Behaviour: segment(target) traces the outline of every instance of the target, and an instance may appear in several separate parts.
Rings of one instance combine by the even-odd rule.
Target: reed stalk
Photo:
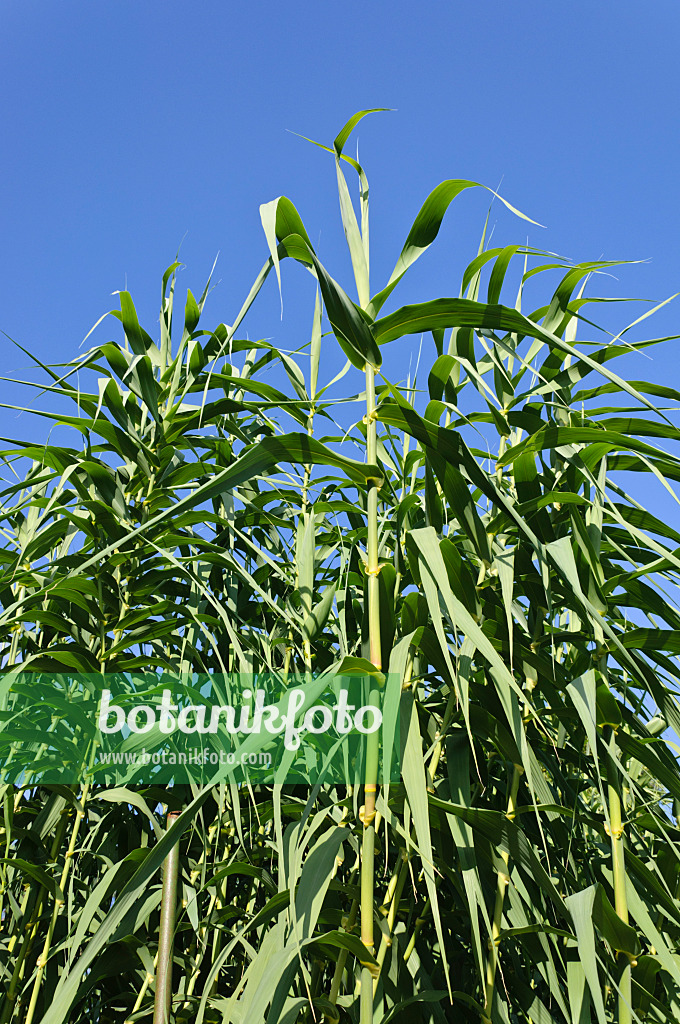
[[[164,861],[156,977],[153,1024],[169,1024],[172,999],[172,974],[174,955],[174,935],[179,869],[179,838]],[[170,811],[167,816],[167,831],[171,828],[179,816],[180,811]]]
[[[669,381],[633,381],[622,336],[641,349],[644,316],[626,333],[590,334],[595,307],[607,320],[615,306],[585,294],[579,282],[613,265],[573,262],[484,240],[448,298],[400,291],[402,278],[435,240],[451,202],[474,183],[447,178],[425,199],[379,292],[369,291],[367,179],[359,163],[342,151],[361,113],[334,140],[336,167],[359,172],[361,218],[339,173],[341,212],[359,299],[328,274],[308,239],[329,235],[307,230],[289,199],[267,203],[263,220],[270,255],[241,311],[211,330],[199,320],[204,300],[188,295],[178,345],[171,344],[175,265],[164,276],[159,346],[142,327],[126,291],[107,331],[73,362],[45,368],[50,409],[22,405],[52,419],[60,443],[6,440],[0,500],[0,683],[6,756],[28,751],[27,790],[3,792],[3,1024],[91,1020],[124,1005],[128,1019],[154,1016],[219,1020],[240,1004],[244,1023],[285,1012],[361,1022],[420,1014],[424,989],[451,987],[434,1013],[454,1022],[478,1001],[484,1019],[541,1020],[573,1011],[572,968],[597,966],[607,1014],[619,1024],[647,1016],[676,1010],[680,982],[671,969],[680,931],[671,903],[680,885],[680,855],[674,840],[668,794],[680,791],[680,772],[667,729],[677,730],[678,528],[653,514],[645,494],[680,481],[678,394]],[[356,658],[370,659],[367,700],[377,703],[383,667],[401,665],[411,716],[399,780],[378,815],[378,746],[371,739],[356,787],[324,781],[312,800],[262,784],[232,788],[234,811],[226,843],[198,816],[181,856],[197,894],[177,928],[178,846],[163,864],[162,907],[147,895],[161,864],[133,852],[153,842],[149,821],[158,790],[134,791],[100,774],[75,833],[53,791],[32,781],[42,758],[79,737],[55,734],[50,703],[35,701],[23,717],[11,665],[30,671],[197,672],[283,673],[348,671]],[[309,386],[284,338],[250,343],[242,320],[268,274],[289,256],[314,271],[317,283]],[[365,381],[365,419],[358,433],[352,423],[356,384],[320,378],[330,330]],[[134,958],[108,971],[113,940],[130,950],[145,945],[144,972]],[[521,766],[532,773],[532,813],[519,814]],[[55,908],[46,871],[62,877],[65,906]],[[578,923],[594,942],[565,945],[565,930]],[[191,976],[172,993],[173,961],[189,965]],[[376,401],[379,354],[390,351],[390,366]],[[317,630],[312,612],[323,587],[327,617]],[[522,287],[549,291],[522,311]],[[367,460],[385,480],[370,479],[355,454],[361,446]],[[632,985],[629,940],[643,954]],[[607,702],[618,724],[607,734],[600,711]],[[522,856],[499,854],[511,830]],[[593,885],[605,916],[588,916]],[[484,950],[480,917],[487,918],[491,949]],[[348,936],[355,925],[370,958]],[[606,825],[612,844],[595,842]],[[384,972],[376,996],[375,962]]]
[[[610,837],[612,860],[612,873],[616,913],[625,924],[629,923],[628,903],[626,889],[625,847],[624,838],[625,830],[623,822],[620,778],[615,768],[615,760],[617,753],[616,732],[615,728],[607,727],[609,752],[611,758],[607,775],[607,791],[609,818],[608,830]],[[618,1011],[617,1024],[632,1024],[632,964],[626,952],[618,952],[618,961],[624,965],[618,984]]]
[[[371,733],[367,743],[364,794],[364,804],[360,813],[362,828],[361,863],[361,940],[370,952],[374,953],[374,881],[375,826],[378,762],[378,733]],[[368,600],[369,656],[372,665],[380,672],[382,665],[380,627],[378,529],[378,497],[379,481],[371,478],[368,482],[367,507],[367,561],[366,565]],[[366,397],[366,429],[367,443],[366,452],[367,464],[377,464],[377,437],[375,372],[373,366],[367,363],[365,369]],[[368,966],[361,966],[360,1024],[373,1024],[373,976]],[[379,706],[379,694],[377,688],[371,687],[368,704]]]
[[[154,981],[155,975],[147,971],[136,997],[135,1001],[123,1024],[134,1024],[134,1019],[144,1000],[146,994],[150,986]],[[154,960],[154,968],[156,967],[157,961],[157,954]]]
[[[379,972],[381,971],[388,951],[392,943],[399,906],[408,872],[408,856],[406,850],[402,849],[399,855],[398,861],[389,884],[385,899],[385,912],[386,916],[385,925],[382,931],[380,944],[376,957]],[[373,980],[373,991],[375,996],[380,978],[380,974],[378,972]]]
[[[335,966],[329,994],[329,1002],[335,1007],[337,1003],[348,953],[348,949],[341,949]],[[350,933],[353,931],[358,916],[360,901],[356,897],[352,902],[349,913],[342,923],[343,930]],[[335,1013],[333,1015],[327,1014],[327,1021],[339,1021],[339,1015]]]
[[[491,1024],[495,982],[499,959],[499,950],[505,894],[510,881],[509,854],[505,851],[501,851],[500,855],[504,865],[504,870],[497,872],[497,883],[491,937],[489,941],[489,952],[486,969],[485,999],[482,1015],[482,1024]],[[522,766],[514,765],[506,812],[506,817],[511,821],[515,819],[517,795],[521,776],[523,772]]]
[[[24,1024],[32,1024],[42,981],[49,956],[55,928],[60,911],[64,903],[63,894],[73,861],[78,836],[85,813],[85,807],[90,787],[89,782],[83,785],[80,803],[77,807],[68,848],[65,855],[65,860],[59,883],[59,889],[61,894],[56,897],[50,922],[39,959],[37,963],[37,971],[34,982],[31,997],[27,1011]]]

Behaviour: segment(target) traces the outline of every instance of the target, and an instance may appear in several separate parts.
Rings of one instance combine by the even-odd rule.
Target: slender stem
[[[63,893],[74,856],[78,835],[82,821],[85,815],[85,806],[89,790],[90,784],[86,783],[83,787],[80,805],[78,806],[59,884],[62,896],[55,899],[54,908],[41,954],[37,964],[38,968],[24,1024],[32,1024],[41,985],[49,955],[55,928],[60,911],[64,902]]]
[[[33,917],[33,910],[42,900],[44,890],[42,887],[37,894],[33,891],[34,900],[30,918],[19,953],[16,958],[13,971],[6,994],[6,998],[0,1017],[1,1024],[6,1024],[11,1019],[17,998],[19,985],[25,961],[32,944],[33,934],[30,929]],[[24,916],[29,905],[26,899],[23,909]],[[17,922],[17,930],[13,938],[19,935],[19,922]],[[27,896],[31,895],[32,890],[27,887]]]
[[[191,1004],[191,998],[199,978],[201,965],[206,954],[208,946],[207,934],[209,929],[206,921],[210,919],[215,908],[220,909],[222,904],[216,893],[212,893],[207,907],[206,920],[202,922],[193,942],[191,972],[184,995],[183,1008],[188,1008]],[[215,931],[213,938],[219,937],[219,931]],[[213,962],[215,957],[213,949]]]
[[[156,978],[153,1024],[169,1024],[172,995],[172,977],[174,934],[179,868],[179,845],[177,841],[166,857],[163,868],[163,880]],[[167,829],[169,830],[179,816],[179,812],[169,812],[167,816]]]
[[[497,871],[497,883],[491,934],[488,944],[489,950],[486,966],[486,972],[484,996],[484,1004],[481,1015],[483,1024],[491,1024],[492,1020],[495,982],[499,959],[501,930],[506,891],[510,881],[509,854],[502,850],[500,855],[505,869]],[[521,776],[525,769],[520,765],[515,763],[507,803],[506,816],[510,821],[514,820],[516,813],[517,795]],[[482,562],[479,573],[478,587],[486,575],[488,563]],[[539,616],[534,636],[535,640],[542,625]],[[505,449],[505,442],[502,437],[499,458]],[[524,709],[528,716],[528,698]],[[528,718],[524,717],[522,721],[526,724]],[[497,478],[500,484],[502,474]],[[533,688],[533,683],[529,688],[529,693]]]
[[[372,663],[379,670],[382,666],[380,627],[379,586],[378,574],[380,570],[378,556],[378,497],[379,481],[371,478],[368,482],[367,509],[367,563],[366,570],[368,577],[369,656]],[[366,367],[367,445],[367,463],[375,465],[377,462],[377,426],[376,419],[375,370],[367,363]]]
[[[485,1000],[482,1019],[485,1024],[491,1024],[495,979],[498,964],[500,939],[505,895],[506,890],[510,880],[509,871],[509,854],[502,850],[501,855],[506,870],[497,872],[497,886],[489,954],[487,962]],[[520,778],[523,773],[523,768],[515,764],[509,795],[506,816],[509,820],[513,820],[516,813],[516,804]]]
[[[404,952],[403,959],[406,964],[414,950],[417,938],[427,920],[431,905],[429,896],[415,922],[414,929],[410,939]]]
[[[379,742],[378,733],[373,733],[368,737],[363,807],[360,814],[363,827],[361,855],[361,885],[360,896],[361,918],[361,940],[372,954],[374,950],[373,919],[374,895],[375,807],[376,802]],[[369,655],[371,662],[379,671],[382,667],[380,627],[378,537],[378,498],[379,480],[371,478],[368,482],[367,509],[367,548]],[[368,363],[365,368],[366,391],[367,463],[373,465],[377,464],[377,439],[375,377],[374,368]],[[373,1024],[373,977],[370,969],[363,965],[361,976],[360,1024]],[[379,706],[379,695],[377,689],[371,689],[368,703]]]
[[[380,945],[376,958],[381,971],[389,948],[392,944],[392,938],[404,885],[408,874],[408,856],[406,850],[402,848],[400,852],[398,864],[395,868],[386,896],[386,904],[388,904],[386,930],[382,932]],[[379,975],[374,978],[373,987],[374,995],[378,987]]]
[[[208,923],[215,908],[220,909],[222,904],[218,892],[214,892],[210,899],[206,916],[200,926],[195,938],[195,954],[190,978],[187,985],[183,1006],[184,1010],[189,1007],[191,1002],[191,997],[198,981],[202,962],[207,952],[207,943]],[[190,875],[190,883],[193,888],[202,872],[203,867],[208,861],[208,855],[215,847],[222,822],[222,806],[220,802],[220,810],[218,816],[209,828],[207,838],[202,855]],[[214,935],[215,943],[219,940],[220,932],[216,931]],[[213,962],[216,957],[217,949],[216,944],[213,949]]]
[[[614,759],[616,755],[616,734],[614,729],[610,729],[609,745],[611,757],[608,773],[609,830],[611,839],[613,881],[615,901],[615,909],[619,917],[627,924],[629,919],[627,906],[624,831],[619,778],[616,772]],[[632,1024],[632,996],[631,963],[626,953],[620,951],[618,959],[626,961],[619,983],[618,1006],[618,1024]]]
[[[147,972],[134,1004],[124,1024],[133,1024],[133,1018],[141,1006],[147,991],[150,985],[154,980],[154,975]],[[154,962],[154,967],[157,962],[157,956]]]
[[[344,969],[348,954],[348,949],[340,949],[331,985],[329,997],[329,1002],[335,1007],[339,995]],[[355,898],[352,903],[349,915],[343,923],[343,927],[346,932],[352,932],[356,923],[359,910],[359,899]],[[332,1016],[328,1013],[325,1014],[328,1021],[339,1021],[339,1016],[337,1013]]]
[[[24,966],[33,943],[38,926],[43,900],[47,892],[46,887],[40,884],[37,888],[30,884],[26,888],[20,909],[20,915],[16,920],[8,945],[8,954],[10,958],[23,931],[24,938],[14,966],[13,972],[6,995],[6,999],[0,1017],[0,1024],[6,1024],[11,1019],[18,993],[18,988],[23,974]],[[56,860],[66,832],[67,824],[68,805],[62,809],[49,857],[50,864]]]
[[[311,477],[311,464],[305,464],[304,471],[304,476],[301,499],[301,520],[304,525],[305,531],[308,527],[308,520],[309,516],[314,514],[308,511],[308,494]],[[311,681],[312,659],[312,650],[310,638],[306,634],[303,639],[303,647],[305,667],[305,677],[307,682]],[[314,410],[312,406],[309,412],[307,424],[307,436],[313,437],[313,430]],[[308,594],[309,608],[311,609],[312,594]],[[299,587],[299,578],[296,585]]]
[[[290,670],[290,666],[293,649],[293,639],[292,630],[289,629],[288,638],[288,643],[285,650],[285,656],[282,677],[284,685],[287,682]]]

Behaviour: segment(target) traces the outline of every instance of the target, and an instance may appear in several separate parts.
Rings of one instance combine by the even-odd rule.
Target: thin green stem
[[[335,1008],[339,994],[346,961],[348,954],[348,950],[340,949],[331,985],[329,997],[329,1001]],[[343,929],[347,932],[352,932],[355,926],[359,910],[359,899],[355,898],[352,903],[348,917],[343,922]],[[329,1022],[339,1020],[339,1015],[336,1013],[332,1016],[327,1012],[326,1017]]]
[[[497,872],[497,885],[489,953],[487,961],[485,997],[484,1008],[482,1018],[484,1024],[491,1024],[495,981],[498,964],[501,929],[506,889],[510,881],[509,868],[509,854],[505,851],[501,851],[501,856],[506,869]],[[515,764],[511,783],[507,806],[506,816],[510,821],[515,818],[518,787],[523,770],[521,766]]]
[[[85,806],[89,792],[90,784],[86,783],[83,787],[80,804],[78,805],[59,885],[61,895],[56,898],[52,915],[42,950],[37,965],[37,971],[25,1020],[25,1024],[32,1024],[33,1019],[44,974],[49,955],[55,928],[60,911],[64,902],[63,894],[73,860],[80,827],[85,814]]]
[[[430,897],[428,896],[421,912],[415,921],[414,928],[404,953],[403,958],[404,962],[407,963],[415,948],[415,945],[419,934],[427,920],[431,906]]]
[[[378,763],[378,733],[371,733],[368,739],[365,775],[364,802],[360,815],[363,827],[361,854],[361,940],[370,952],[374,953],[374,881],[375,815]],[[379,671],[382,667],[380,627],[378,536],[378,479],[369,479],[368,484],[367,507],[367,550],[369,653],[371,663]],[[371,364],[365,366],[366,394],[367,462],[372,465],[377,464],[377,440],[375,372]],[[361,978],[360,1024],[373,1024],[373,974],[367,966],[362,966]],[[378,690],[372,689],[369,698],[370,705],[379,706]]]
[[[133,1020],[134,1016],[140,1008],[144,1000],[147,991],[150,985],[154,980],[154,975],[148,972],[147,972],[144,979],[131,1010],[124,1023],[125,1024],[133,1024]],[[154,962],[154,967],[157,962],[157,956]]]
[[[616,911],[621,920],[628,924],[628,907],[627,903],[624,835],[620,783],[615,767],[615,758],[617,753],[616,734],[614,729],[609,728],[609,747],[611,758],[609,764],[608,781],[609,830],[611,840],[613,885]],[[623,971],[619,982],[618,1005],[618,1024],[632,1024],[632,993],[631,962],[625,952],[619,952],[619,959],[625,961]]]
[[[386,929],[382,932],[380,944],[376,958],[381,972],[389,947],[392,945],[392,940],[401,898],[408,871],[408,856],[406,850],[402,848],[399,855],[399,859],[392,876],[386,895],[385,903],[387,907],[386,919]],[[375,995],[379,981],[379,973],[373,980],[373,990]]]
[[[382,669],[380,626],[379,583],[378,576],[380,569],[378,555],[378,500],[379,480],[371,478],[368,482],[367,507],[367,561],[366,570],[368,578],[369,657],[375,668]],[[377,464],[377,436],[375,374],[374,368],[367,363],[365,372],[366,386],[367,462],[372,465]]]

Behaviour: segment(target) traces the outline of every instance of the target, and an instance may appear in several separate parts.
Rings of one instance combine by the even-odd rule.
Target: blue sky
[[[157,313],[160,277],[181,244],[180,288],[200,291],[218,251],[217,286],[205,311],[208,324],[231,322],[267,254],[257,207],[283,192],[297,204],[323,262],[338,280],[349,282],[331,157],[291,134],[297,132],[329,143],[353,111],[378,105],[397,109],[364,120],[355,135],[372,187],[372,282],[376,290],[387,278],[422,199],[440,181],[449,177],[472,178],[496,189],[547,229],[533,228],[496,205],[490,216],[496,242],[529,242],[579,261],[599,258],[648,260],[603,281],[597,292],[662,299],[680,289],[680,237],[677,46],[680,14],[676,0],[552,3],[547,0],[487,1],[476,6],[454,2],[287,3],[158,0],[6,0],[1,9],[2,226],[0,328],[47,362],[70,360],[97,317],[116,304],[110,292],[127,286],[150,333]],[[457,293],[462,269],[475,254],[489,198],[478,189],[457,199],[435,244],[399,288],[392,305]],[[314,287],[300,266],[284,268],[284,321],[273,277],[245,326],[249,334],[295,348],[309,335]],[[675,382],[678,362],[675,341],[655,350],[626,375]],[[45,437],[45,423],[0,409],[0,433],[14,437]],[[661,311],[648,331],[656,335],[680,333],[677,302]],[[27,358],[7,342],[2,361],[6,376],[26,377]],[[624,307],[606,313],[617,330],[635,317]],[[25,400],[14,386],[4,385],[6,403]],[[405,349],[392,356],[400,370],[408,365]]]

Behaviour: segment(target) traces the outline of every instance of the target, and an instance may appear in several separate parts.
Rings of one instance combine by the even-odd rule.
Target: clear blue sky
[[[656,0],[646,5],[623,0],[441,2],[273,2],[233,3],[217,0],[5,0],[1,9],[2,226],[0,328],[48,362],[70,359],[96,318],[116,303],[109,293],[128,286],[150,332],[157,312],[160,277],[181,243],[181,287],[199,291],[218,252],[218,282],[206,310],[208,323],[231,322],[267,254],[257,207],[283,192],[296,201],[324,263],[340,281],[348,281],[331,158],[289,132],[329,142],[353,111],[375,105],[397,109],[362,121],[356,136],[371,183],[374,287],[386,280],[423,197],[444,177],[472,178],[496,189],[548,229],[530,228],[530,242],[577,260],[612,258],[650,260],[603,283],[599,291],[661,299],[680,289],[680,206],[678,202],[678,49],[680,14],[677,0]],[[436,243],[396,294],[398,303],[457,293],[462,269],[474,254],[488,203],[480,191],[458,198]],[[284,271],[285,314],[281,322],[274,278],[246,327],[252,337],[266,336],[292,347],[308,337],[313,291],[303,269],[293,265]],[[677,343],[669,343],[634,372],[677,384]],[[496,205],[491,219],[499,242],[526,241],[527,226]],[[0,409],[0,434],[45,437],[45,425]],[[680,333],[680,305],[669,306],[656,318],[653,334]],[[4,340],[3,373],[23,377],[28,360]],[[21,401],[18,390],[5,384],[5,401]],[[629,310],[621,308],[611,321],[623,327]]]

